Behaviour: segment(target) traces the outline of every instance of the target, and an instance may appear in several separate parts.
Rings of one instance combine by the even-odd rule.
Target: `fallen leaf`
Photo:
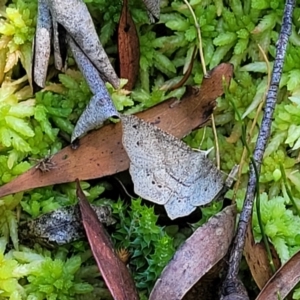
[[[20,45],[20,58],[22,65],[26,72],[28,79],[29,84],[32,89],[33,84],[32,79],[32,46],[26,43],[22,45]]]
[[[82,51],[93,64],[99,72],[104,81],[108,81],[117,89],[119,85],[119,79],[116,74],[105,51],[100,42],[91,17],[85,3],[81,0],[71,0],[67,1],[55,0],[48,1],[48,2],[52,17],[55,22],[61,25],[74,40]]]
[[[199,206],[207,204],[213,200],[221,190],[224,182],[222,174],[216,167],[207,157],[207,152],[194,150],[179,139],[161,130],[157,127],[140,119],[132,115],[121,115],[123,134],[122,138],[125,149],[130,160],[130,166],[129,171],[133,181],[135,193],[144,199],[164,206],[170,219],[173,219],[186,216],[190,214]]]
[[[138,76],[139,72],[139,64],[140,56],[139,41],[135,25],[133,20],[130,14],[128,6],[128,0],[123,0],[123,6],[119,22],[118,31],[118,47],[120,70],[120,77],[128,79],[128,81],[124,88],[131,91],[134,86]]]
[[[255,243],[251,228],[252,228],[251,222],[250,222],[247,229],[245,242],[244,253],[246,260],[251,272],[252,276],[260,290],[264,287],[267,282],[273,275],[270,265],[266,250],[263,243]],[[277,270],[280,266],[280,261],[278,256],[273,246],[270,243],[270,247],[272,251],[272,255],[274,264]]]
[[[193,300],[197,299],[206,300],[214,300],[219,298],[219,288],[217,288],[221,286],[221,279],[220,275],[223,270],[227,267],[227,260],[226,262],[227,255],[218,262],[202,277],[200,279],[185,295],[182,299],[185,300]]]
[[[77,45],[99,72],[104,81],[110,82],[115,88],[119,88],[119,80],[111,64],[109,59],[100,42],[91,17],[85,3],[81,0],[71,0],[67,1],[53,0],[49,1],[45,0],[38,0],[38,7],[37,26],[34,44],[34,54],[33,77],[38,86],[44,87],[47,71],[50,53],[51,37],[53,41],[55,67],[59,70],[63,70],[65,66],[65,60],[67,53],[66,35],[68,34],[73,38]]]
[[[300,250],[284,264],[273,276],[264,287],[260,293],[255,300],[265,300],[284,299],[292,290],[300,280]]]
[[[7,54],[8,50],[8,48],[1,48],[1,44],[0,46],[0,84],[2,84],[4,77],[5,74],[4,71],[6,63]]]
[[[47,75],[48,66],[50,55],[51,49],[51,45],[52,25],[50,13],[46,0],[38,0],[38,10],[36,31],[33,43],[33,66],[32,64],[33,76],[34,82],[41,88],[45,87],[45,83]]]
[[[166,266],[156,283],[150,295],[149,300],[180,300],[193,286],[202,277],[216,264],[225,256],[233,238],[236,210],[235,204],[227,207],[222,211],[209,219],[207,223],[197,229],[190,238],[188,238],[182,246],[178,249],[170,263]]]
[[[39,187],[68,182],[73,182],[78,176],[82,180],[86,180],[111,175],[125,170],[129,168],[129,159],[125,151],[122,146],[122,132],[121,123],[104,126],[96,131],[92,132],[80,140],[80,146],[76,151],[67,146],[52,157],[52,161],[58,167],[54,170],[40,175],[34,167],[0,188],[0,197],[17,192]],[[138,114],[138,116],[148,122],[151,122],[163,130],[179,138],[188,135],[193,129],[202,125],[207,122],[215,106],[215,102],[216,98],[222,95],[224,83],[228,84],[232,76],[233,68],[231,64],[221,64],[212,70],[207,78],[204,78],[200,89],[191,89],[178,104],[173,105],[174,99],[168,100],[148,110]]]
[[[133,280],[125,264],[121,260],[114,250],[113,245],[104,227],[98,219],[96,214],[89,204],[84,194],[81,189],[78,179],[76,181],[77,187],[76,191],[79,202],[83,224],[92,252],[102,276],[107,286],[115,300],[134,300],[139,299],[137,291]]]
[[[72,142],[76,139],[81,137],[89,131],[102,125],[104,121],[111,117],[115,116],[119,116],[119,114],[115,107],[106,87],[97,70],[90,61],[80,49],[76,44],[71,37],[68,37],[68,41],[73,55],[75,59],[77,64],[85,78],[93,94],[93,96],[85,109],[78,120],[72,134],[71,141]]]

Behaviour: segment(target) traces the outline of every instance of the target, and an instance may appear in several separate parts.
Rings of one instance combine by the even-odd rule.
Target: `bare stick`
[[[290,36],[292,27],[292,15],[295,4],[295,0],[287,0],[285,6],[281,30],[276,47],[276,54],[270,87],[268,91],[266,102],[264,115],[253,155],[257,171],[260,172],[261,164],[270,133],[273,113],[275,108],[279,83],[281,78],[285,55],[289,36]],[[256,182],[260,179],[256,177],[254,165],[250,164],[249,178],[247,191],[242,212],[241,213],[238,226],[237,231],[231,252],[229,262],[228,272],[223,285],[222,295],[241,294],[241,289],[240,282],[238,278],[238,273],[241,259],[245,242],[245,237],[248,224],[251,216],[256,190]],[[230,299],[228,296],[224,298]]]

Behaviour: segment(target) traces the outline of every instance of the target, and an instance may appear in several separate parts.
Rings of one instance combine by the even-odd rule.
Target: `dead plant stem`
[[[223,286],[222,296],[239,293],[239,283],[238,274],[243,251],[245,243],[246,230],[251,216],[256,190],[256,184],[259,179],[255,173],[255,167],[259,175],[261,167],[261,164],[267,143],[270,135],[273,113],[275,108],[279,84],[281,77],[288,40],[291,33],[292,25],[292,15],[295,4],[295,0],[287,0],[285,6],[280,34],[276,46],[276,55],[273,68],[270,87],[267,94],[266,102],[263,119],[261,125],[253,156],[253,160],[255,166],[251,162],[250,166],[248,186],[243,208],[241,212],[236,235],[234,240],[232,249],[230,255],[228,270]]]

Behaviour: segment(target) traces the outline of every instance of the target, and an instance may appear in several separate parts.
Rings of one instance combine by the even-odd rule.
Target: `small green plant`
[[[133,200],[129,208],[120,200],[112,205],[114,215],[118,220],[115,233],[112,235],[116,248],[124,248],[128,250],[131,255],[129,265],[132,270],[135,281],[137,286],[140,291],[145,290],[150,290],[159,276],[162,270],[172,257],[175,251],[172,238],[168,236],[162,228],[156,224],[158,218],[154,213],[153,207],[148,207],[145,205],[141,204],[141,199]]]

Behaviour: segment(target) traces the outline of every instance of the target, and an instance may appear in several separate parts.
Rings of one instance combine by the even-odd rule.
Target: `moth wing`
[[[175,194],[177,195],[173,195],[172,199],[164,205],[167,213],[170,219],[172,219],[172,220],[177,218],[186,216],[192,213],[192,212],[197,208],[190,203],[190,199],[187,197],[182,197],[181,195]]]
[[[133,164],[138,165],[146,169],[151,169],[157,166],[163,165],[165,157],[164,152],[162,145],[163,144],[159,138],[157,138],[157,135],[154,129],[158,129],[150,124],[145,122],[138,118],[134,116],[130,115],[122,115],[121,117],[123,132],[123,138],[122,136],[123,145],[127,153],[130,160]]]
[[[194,183],[192,185],[190,189],[191,192],[190,203],[195,206],[201,206],[211,202],[218,194],[224,186],[224,182],[222,174],[211,161],[207,157],[203,161],[196,174],[197,177],[193,179]]]
[[[132,179],[134,183],[134,190],[136,194],[145,199],[152,202],[163,205],[168,202],[172,194],[172,190],[169,185],[170,178],[165,169],[151,169],[153,170],[142,168],[131,163],[129,171],[131,175]]]

